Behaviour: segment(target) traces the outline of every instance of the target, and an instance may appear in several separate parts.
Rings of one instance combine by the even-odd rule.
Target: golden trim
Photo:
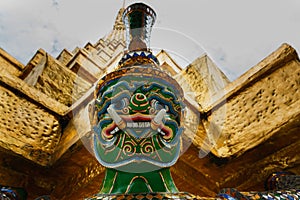
[[[141,176],[136,176],[134,177],[133,177],[128,186],[125,192],[125,194],[129,194],[128,193],[131,188],[133,181],[139,178],[143,179],[145,181],[146,185],[150,192],[154,192],[153,191],[148,181],[145,177]]]
[[[160,158],[159,150],[163,148],[165,147],[162,147],[159,141],[158,140],[157,142],[160,148],[158,151],[157,148],[155,152],[155,153],[159,160],[162,161],[161,156]],[[151,137],[151,139],[153,146],[155,146],[154,137]],[[159,139],[158,133],[156,136],[155,136],[157,140]]]
[[[122,148],[124,145],[125,140],[126,136],[124,135],[122,135],[121,142],[120,140],[121,144]],[[120,157],[120,156],[123,151],[123,150],[124,149],[120,148],[119,152],[115,160],[116,162]],[[118,148],[119,148],[117,145],[115,146]]]
[[[160,170],[159,174],[165,187],[167,191],[167,192],[171,192],[170,191],[166,183],[165,184],[165,179]]]
[[[116,171],[113,181],[112,187],[110,188],[109,193],[111,194],[115,184],[114,184],[118,174],[118,172]]]

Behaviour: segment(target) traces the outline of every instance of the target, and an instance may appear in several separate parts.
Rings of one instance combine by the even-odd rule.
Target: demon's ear
[[[89,117],[90,125],[93,126],[97,124],[97,113],[95,107],[95,102],[94,100],[88,105],[88,109]]]

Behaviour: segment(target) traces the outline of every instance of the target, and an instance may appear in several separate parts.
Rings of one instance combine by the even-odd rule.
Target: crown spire
[[[122,20],[122,16],[124,11],[124,7],[120,9],[117,15],[113,29],[114,30],[123,30],[125,29],[124,24]]]
[[[152,27],[154,23],[156,18],[156,14],[153,9],[146,5],[147,4],[140,3],[136,3],[131,5],[124,10],[123,17],[123,21],[125,25],[126,31],[126,44],[127,50],[131,51],[138,50],[143,50],[150,49],[150,38]]]
[[[159,62],[157,58],[153,55],[150,49],[150,37],[153,26],[156,18],[156,14],[153,9],[146,5],[142,3],[136,3],[127,7],[124,11],[122,19],[125,26],[126,36],[126,46],[125,53],[123,57],[119,63],[119,68],[123,68],[128,66],[139,65],[147,65],[149,64],[153,66],[158,66]]]

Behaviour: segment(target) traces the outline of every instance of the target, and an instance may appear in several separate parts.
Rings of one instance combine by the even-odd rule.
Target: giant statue
[[[106,75],[99,81],[95,91],[95,99],[90,114],[94,135],[93,142],[94,152],[99,162],[107,168],[100,192],[97,196],[91,199],[119,197],[126,195],[141,195],[150,199],[155,198],[163,198],[170,194],[177,197],[181,197],[189,194],[179,193],[172,179],[169,168],[174,165],[180,155],[181,138],[185,106],[183,102],[183,90],[175,80],[165,72],[159,69],[159,63],[157,59],[152,53],[149,47],[151,29],[156,17],[155,12],[145,4],[137,3],[126,8],[123,15],[123,20],[126,27],[126,34],[127,49],[116,70]]]
[[[178,189],[173,180],[170,169],[178,160],[180,156],[188,147],[197,131],[199,123],[211,124],[210,130],[202,133],[207,139],[208,146],[213,146],[214,142],[209,141],[209,135],[214,133],[217,128],[212,125],[211,117],[207,117],[207,112],[198,112],[191,117],[192,106],[197,104],[190,101],[191,97],[185,97],[184,92],[191,94],[192,88],[184,88],[164,70],[150,48],[150,36],[156,17],[154,10],[143,3],[135,3],[121,10],[119,17],[124,9],[122,18],[126,31],[126,46],[123,56],[113,70],[107,66],[105,74],[96,83],[92,101],[88,83],[80,92],[85,94],[71,106],[69,99],[65,105],[53,97],[64,93],[65,89],[53,94],[44,91],[55,85],[53,91],[60,89],[59,83],[66,82],[73,84],[74,73],[84,62],[79,65],[77,59],[82,60],[79,53],[71,57],[67,51],[61,52],[62,60],[56,61],[40,50],[26,67],[17,62],[0,49],[0,63],[2,68],[12,67],[0,77],[1,86],[0,103],[6,116],[1,119],[4,125],[1,129],[5,138],[1,143],[0,168],[2,172],[0,178],[0,200],[26,200],[44,192],[48,193],[34,200],[56,200],[56,194],[63,193],[62,199],[67,199],[66,193],[70,192],[78,198],[78,188],[67,185],[72,181],[83,188],[86,178],[98,174],[87,170],[98,168],[97,161],[93,168],[83,168],[84,173],[78,173],[74,179],[68,170],[83,167],[69,168],[74,162],[70,162],[64,171],[65,161],[63,157],[59,166],[54,166],[54,162],[69,148],[66,158],[74,152],[69,146],[80,137],[82,141],[106,170],[99,192],[86,200],[102,200],[193,199],[250,200],[254,199],[281,200],[300,200],[300,176],[288,171],[273,172],[265,182],[265,191],[251,191],[243,192],[233,188],[225,188],[212,197],[201,197]],[[220,100],[224,101],[226,96],[234,98],[230,95],[238,90],[244,103],[251,99],[243,95],[249,90],[241,90],[248,84],[255,84],[254,79],[267,79],[266,70],[271,70],[279,76],[288,74],[275,71],[282,62],[280,57],[292,57],[291,54],[274,54],[276,64],[263,61],[265,67],[258,65],[255,69],[264,73],[258,75],[251,71],[250,81],[229,88]],[[269,157],[257,156],[254,160],[264,160],[260,171],[278,168],[289,169],[289,161],[296,165],[291,167],[298,170],[299,161],[296,155],[287,159],[283,157],[296,149],[295,144],[286,142],[279,146],[284,148],[285,154],[271,154],[272,148],[268,149]],[[229,167],[249,163],[255,171],[257,163],[250,163],[251,159],[241,162],[241,158],[232,165],[229,165],[219,173],[225,181],[221,184],[213,178],[213,188],[218,188],[236,181],[235,172],[240,175],[247,170],[238,171],[239,167],[233,167],[229,181],[224,173]],[[280,134],[291,127],[296,135],[299,113],[295,112],[293,118],[279,119],[275,127]],[[257,151],[252,151],[250,156],[274,145],[269,144],[290,135],[284,134],[280,136],[274,134],[275,140],[269,140],[267,146]],[[11,153],[12,146],[17,146],[15,152],[38,163],[24,162]],[[190,180],[188,176],[183,182],[193,186],[193,191],[199,187],[195,183],[196,177]],[[57,77],[55,73],[66,68],[70,72],[65,72],[56,83],[51,81]],[[298,57],[297,62],[284,59],[288,67],[299,66]],[[218,165],[214,159],[224,160],[222,156],[217,158],[210,154],[209,160]],[[202,172],[201,177],[205,175],[207,181],[214,171]],[[123,24],[117,19],[114,31],[121,27],[123,32]],[[266,97],[277,95],[281,92],[275,88]],[[272,83],[268,87],[272,89],[279,82],[268,77]],[[199,157],[207,155],[211,148],[204,148],[203,153],[199,153]],[[98,53],[103,50],[96,45],[90,52],[93,56],[95,48]],[[204,81],[196,91],[202,96]],[[281,110],[292,104],[298,105],[290,99]],[[189,73],[196,79],[195,71],[204,68],[196,68]],[[195,157],[183,161],[189,166]],[[184,79],[178,79],[185,87],[189,85]],[[199,168],[205,165],[195,163],[190,166]],[[21,127],[19,121],[24,115],[26,119]],[[259,93],[254,90],[249,92],[258,95],[264,90],[260,88]],[[271,123],[271,119],[278,118],[279,115],[275,115],[264,124]],[[42,110],[32,115],[28,112],[33,110]],[[32,108],[27,110],[23,109],[32,102]],[[243,108],[231,109],[231,113],[237,112]],[[40,112],[44,117],[40,120],[36,120]],[[292,119],[290,125],[286,126],[286,119]],[[112,50],[114,45],[106,45],[105,48]],[[225,122],[231,123],[231,119],[240,115],[234,115]],[[73,118],[68,119],[72,110],[75,114]],[[97,79],[96,77],[86,78],[92,82]],[[74,136],[76,122],[78,136]],[[288,144],[294,146],[290,149],[283,146]],[[41,83],[31,86],[33,80]],[[219,145],[226,142],[227,134]],[[89,76],[90,73],[83,72],[83,77]],[[10,177],[20,180],[10,182]],[[45,118],[51,118],[50,122],[44,122]],[[84,85],[74,83],[76,88]],[[247,182],[238,186],[247,187]],[[45,126],[40,130],[36,130],[38,126]],[[107,43],[101,39],[98,44]],[[260,99],[260,105],[267,101]],[[234,140],[239,134],[227,140]],[[120,36],[118,31],[111,34]],[[67,91],[66,100],[71,95]],[[73,155],[83,155],[86,151]],[[27,193],[26,188],[35,193]],[[113,36],[110,44],[116,41]],[[288,98],[284,95],[275,98]],[[274,107],[277,100],[272,99]],[[18,139],[19,135],[27,140]],[[225,158],[234,160],[234,156]],[[291,86],[296,89],[296,82]],[[4,102],[11,97],[11,102]],[[15,125],[6,127],[11,122]],[[289,140],[299,138],[292,136]],[[280,160],[272,161],[278,156]],[[62,171],[68,175],[61,176]],[[47,104],[56,103],[53,107]],[[123,44],[123,39],[117,44]],[[206,189],[212,186],[206,184]],[[73,189],[61,192],[67,188]],[[206,74],[211,75],[210,69]],[[233,129],[228,135],[237,130]],[[239,103],[232,103],[232,107]],[[23,162],[25,166],[18,166]],[[51,179],[47,177],[55,174]],[[66,107],[60,110],[59,106]],[[255,126],[255,131],[260,128]],[[261,132],[266,135],[271,133]],[[72,71],[68,69],[72,65]],[[177,73],[177,77],[183,74]],[[45,95],[39,98],[39,94]],[[15,76],[16,80],[11,79]]]
[[[126,49],[123,57],[114,70],[106,75],[99,81],[95,90],[94,100],[90,107],[90,120],[94,134],[92,144],[96,158],[107,170],[99,193],[87,200],[106,199],[202,199],[192,194],[178,191],[170,173],[170,167],[176,163],[181,151],[181,136],[184,131],[184,125],[185,109],[183,89],[170,75],[160,69],[158,60],[152,53],[150,47],[150,35],[156,16],[154,10],[142,3],[135,3],[126,8],[123,14],[123,19],[126,29]],[[233,189],[224,189],[214,198],[223,199],[296,199],[300,196],[298,190],[286,190],[267,192],[253,192],[243,193]],[[274,184],[280,175],[276,174],[271,180]]]

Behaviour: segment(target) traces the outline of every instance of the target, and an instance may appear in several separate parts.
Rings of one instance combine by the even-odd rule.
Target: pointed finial
[[[123,22],[125,26],[126,30],[126,48],[130,51],[148,49],[150,48],[150,34],[156,18],[156,14],[154,10],[152,8],[145,4],[141,3],[134,3],[129,6],[124,10],[123,17]]]

